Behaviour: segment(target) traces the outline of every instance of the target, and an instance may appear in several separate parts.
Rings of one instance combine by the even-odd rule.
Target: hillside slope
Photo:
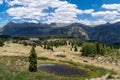
[[[120,43],[120,22],[116,22],[118,23],[110,24],[99,25],[95,27],[94,27],[91,33],[91,39],[100,41],[104,43],[109,43],[107,44],[112,43]]]
[[[120,43],[119,40],[120,42],[120,22],[119,22],[112,24],[106,24],[100,25],[93,27],[87,26],[83,24],[77,23],[70,24],[54,23],[49,24],[39,23],[38,24],[34,23],[15,23],[11,22],[7,24],[2,28],[1,29],[1,34],[15,36],[36,36],[53,35],[65,35],[74,37],[78,38],[82,40],[96,40],[101,42],[110,44],[113,43]]]
[[[76,23],[77,24],[63,24],[63,25],[55,23],[49,24],[42,24],[38,23],[40,24],[30,23],[24,23],[20,24],[11,22],[9,23],[3,27],[3,29],[1,33],[5,35],[18,36],[33,36],[48,35],[57,35],[55,34],[67,35],[71,36],[84,40],[88,40],[89,38],[88,34],[87,33],[89,29],[89,27],[85,25]]]

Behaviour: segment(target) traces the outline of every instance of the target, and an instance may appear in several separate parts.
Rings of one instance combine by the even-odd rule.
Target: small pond
[[[42,64],[38,65],[38,68],[39,70],[47,72],[52,73],[63,76],[80,76],[87,77],[88,75],[89,74],[85,71],[81,69],[71,67],[66,65],[54,64]]]

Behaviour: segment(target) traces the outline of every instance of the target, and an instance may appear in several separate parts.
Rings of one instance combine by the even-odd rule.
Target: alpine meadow
[[[0,0],[0,80],[120,80],[120,0]]]

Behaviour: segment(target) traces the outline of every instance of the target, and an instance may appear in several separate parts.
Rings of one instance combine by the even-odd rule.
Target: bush
[[[86,43],[82,48],[82,56],[89,56],[94,57],[97,52],[96,50],[96,46],[94,44],[90,43]]]
[[[27,42],[23,42],[23,45],[26,46],[28,45]]]
[[[63,58],[67,56],[63,55],[57,55],[57,57],[62,57]]]
[[[4,46],[4,42],[2,41],[0,41],[0,47],[3,47]]]
[[[47,57],[38,57],[38,60],[41,60],[46,61],[44,60],[54,61],[54,59],[51,59]]]
[[[75,53],[76,52],[78,51],[78,50],[76,46],[74,48]]]
[[[113,77],[110,73],[107,77],[107,79],[113,79],[114,77],[114,75]]]
[[[108,46],[102,44],[98,42],[94,42],[96,43],[85,43],[82,48],[81,53],[82,51],[82,56],[92,56],[93,57],[97,55],[102,55],[102,56],[106,54],[106,53],[110,53],[115,50],[114,48],[112,49]]]

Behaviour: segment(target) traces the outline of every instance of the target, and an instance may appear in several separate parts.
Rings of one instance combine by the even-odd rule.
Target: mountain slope
[[[109,43],[107,44],[111,43],[115,43],[118,42],[116,43],[120,42],[120,22],[118,22],[113,24],[109,24],[99,25],[97,26],[92,29],[91,36],[90,35],[91,39],[100,41],[104,43]],[[93,35],[93,36],[92,37],[92,35]]]
[[[88,40],[89,38],[88,34],[87,33],[89,29],[89,27],[85,25],[76,23],[72,24],[62,24],[58,23],[60,24],[56,23],[49,24],[45,24],[37,23],[39,24],[31,23],[20,23],[22,24],[16,23],[11,22],[9,23],[3,27],[3,29],[2,34],[6,35],[17,36],[33,36],[48,35],[54,35],[59,34],[72,36],[83,40]]]
[[[37,23],[39,24],[33,23],[15,23],[11,22],[7,24],[1,29],[1,34],[15,36],[39,36],[43,35],[41,36],[48,35],[65,35],[72,36],[78,38],[82,40],[95,40],[105,43],[109,44],[114,43],[120,43],[120,22],[119,22],[112,24],[107,24],[99,25],[94,27],[90,27],[83,24],[77,23],[69,24],[53,23],[49,24]]]

